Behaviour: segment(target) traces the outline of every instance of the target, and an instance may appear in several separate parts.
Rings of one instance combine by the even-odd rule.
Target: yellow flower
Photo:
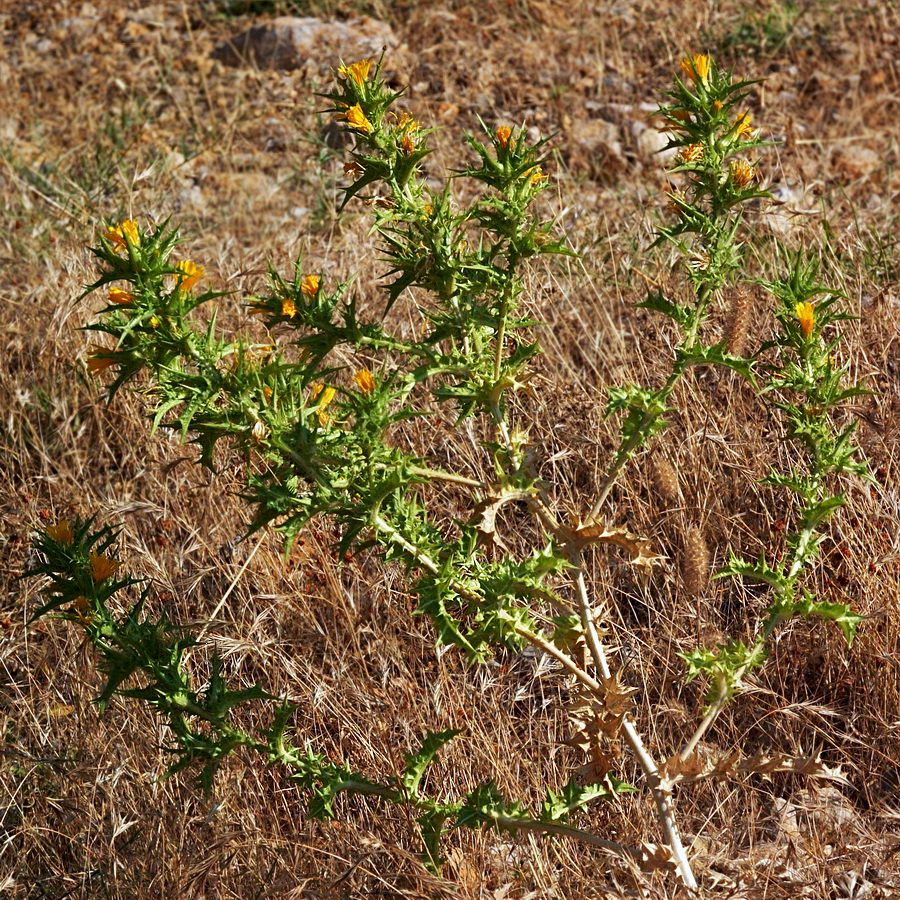
[[[151,328],[156,329],[160,326],[160,321],[157,316],[153,315],[149,321]]]
[[[281,313],[283,317],[293,318],[296,314],[296,304],[293,298],[289,297],[281,299]]]
[[[92,551],[89,553],[91,573],[94,583],[98,583],[114,575],[121,563],[110,558]]]
[[[363,59],[348,66],[341,65],[338,70],[339,75],[345,78],[351,78],[359,87],[367,80],[371,66],[371,60],[367,59]]]
[[[526,175],[530,175],[531,184],[534,185],[538,184],[541,180],[545,179],[549,176],[543,173],[541,166],[535,166],[526,171]]]
[[[801,302],[796,304],[795,309],[795,313],[799,321],[800,327],[805,337],[809,338],[812,333],[815,321],[815,308],[813,303],[807,302]]]
[[[679,152],[679,159],[684,164],[697,162],[702,158],[704,149],[702,144],[694,143],[682,147]]]
[[[418,130],[419,124],[409,111],[401,111],[401,114],[388,113],[393,117],[396,122],[396,127],[400,130],[411,132]]]
[[[318,400],[316,408],[317,410],[317,415],[320,425],[324,427],[331,422],[331,417],[324,412],[336,395],[336,391],[334,387],[324,385],[320,383],[316,383],[312,385],[312,401]]]
[[[371,394],[375,389],[376,385],[374,377],[370,370],[363,368],[356,371],[354,375],[354,379],[361,392],[366,395]]]
[[[205,270],[203,266],[198,266],[189,260],[182,260],[176,264],[175,268],[182,274],[176,274],[176,284],[182,291],[187,292],[191,291],[196,284],[205,276]]]
[[[360,104],[356,104],[337,116],[338,119],[345,119],[350,126],[366,133],[371,132],[372,128],[371,124],[367,118]]]
[[[105,233],[104,236],[109,243],[113,245],[116,251],[127,249],[127,240],[136,248],[140,243],[138,228],[136,221],[132,219],[127,219],[118,225],[110,227]]]
[[[508,126],[499,126],[495,132],[495,136],[501,147],[508,148],[512,133],[512,129]]]
[[[414,152],[415,148],[415,143],[409,132],[403,135],[401,142],[401,149],[404,154],[408,156]]]
[[[330,386],[326,386],[321,383],[317,383],[313,385],[312,400],[318,400],[317,407],[320,410],[324,410],[332,401],[336,394],[336,389]]]
[[[305,296],[314,297],[318,291],[319,287],[319,276],[310,274],[303,277],[301,284],[301,291]]]
[[[127,291],[117,287],[111,287],[108,293],[108,299],[110,303],[125,305],[133,303],[135,298],[133,294]]]
[[[99,373],[112,366],[116,363],[115,357],[109,355],[109,352],[101,348],[97,348],[89,357],[87,361],[87,368],[93,374]]]
[[[708,79],[710,68],[710,56],[707,54],[695,54],[694,56],[685,58],[680,61],[680,66],[685,75],[695,82],[699,79],[700,81],[705,83]]]
[[[749,139],[752,138],[753,134],[751,125],[752,117],[749,112],[742,112],[735,119],[733,125],[736,135]]]
[[[732,160],[730,164],[731,174],[736,185],[741,188],[745,188],[753,181],[756,176],[756,172],[753,166],[747,161],[742,159]]]
[[[72,545],[74,538],[74,534],[71,525],[68,520],[64,519],[58,521],[55,525],[50,526],[45,530],[46,535],[58,543],[68,545]]]

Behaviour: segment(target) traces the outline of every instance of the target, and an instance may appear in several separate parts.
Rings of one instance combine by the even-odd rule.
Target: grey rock
[[[240,66],[253,65],[262,69],[294,70],[305,65],[311,60],[318,61],[325,56],[338,57],[349,63],[364,57],[377,57],[383,49],[396,47],[399,41],[388,25],[375,19],[366,17],[345,21],[326,21],[312,17],[279,17],[268,23],[255,26],[222,44],[214,50],[212,56],[228,65]]]

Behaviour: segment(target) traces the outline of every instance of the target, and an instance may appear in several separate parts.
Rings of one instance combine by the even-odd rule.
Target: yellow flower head
[[[695,82],[699,80],[704,83],[708,80],[711,60],[709,54],[696,54],[691,57],[686,57],[680,61],[680,67],[686,76]]]
[[[58,521],[55,525],[50,526],[45,530],[46,535],[58,543],[68,545],[72,545],[74,538],[74,534],[70,523],[66,518]]]
[[[742,112],[735,119],[733,125],[736,135],[749,139],[753,137],[753,133],[751,125],[752,117],[749,112]]]
[[[108,351],[98,347],[88,358],[87,363],[88,370],[93,374],[97,374],[112,366],[116,363],[115,357],[111,356]]]
[[[796,304],[795,309],[795,313],[799,321],[800,327],[805,337],[808,338],[811,336],[815,322],[815,308],[813,303],[807,302],[801,302]]]
[[[371,66],[371,60],[367,59],[363,59],[348,66],[341,65],[338,70],[339,75],[343,77],[352,79],[358,86],[362,86],[368,77]]]
[[[405,133],[401,140],[401,149],[404,154],[408,156],[414,152],[415,148],[415,141],[409,133]]]
[[[679,152],[679,158],[681,163],[685,164],[697,162],[702,159],[704,149],[702,144],[694,143],[682,147]]]
[[[321,426],[326,427],[331,421],[331,417],[324,412],[336,395],[336,389],[330,386],[326,386],[320,383],[315,383],[312,387],[312,401],[318,401],[316,407],[318,420]]]
[[[376,385],[374,377],[370,370],[363,368],[356,371],[354,375],[354,379],[361,392],[366,395],[371,394],[375,389]]]
[[[91,551],[89,555],[92,580],[97,583],[107,579],[114,575],[121,563],[95,552]]]
[[[312,399],[317,401],[317,407],[320,411],[325,409],[333,400],[336,394],[336,388],[324,385],[321,383],[315,383],[312,389]]]
[[[314,297],[318,291],[319,287],[319,276],[310,274],[303,277],[301,284],[301,291],[305,296]]]
[[[732,177],[736,185],[741,188],[747,187],[756,177],[756,171],[750,163],[743,159],[731,160],[730,167]]]
[[[281,299],[281,315],[288,318],[293,318],[296,314],[296,304],[293,298],[289,297]]]
[[[352,127],[363,132],[367,133],[371,132],[372,128],[371,124],[367,118],[360,104],[356,104],[337,116],[338,119],[344,119]]]
[[[512,133],[512,129],[508,126],[499,126],[495,132],[495,136],[501,147],[508,148]]]
[[[535,185],[548,177],[542,170],[542,166],[536,166],[526,171],[526,175],[530,175],[530,180],[532,185]]]
[[[105,233],[104,236],[109,243],[113,245],[116,251],[127,249],[128,240],[135,247],[139,246],[140,242],[138,227],[136,221],[132,219],[127,219],[118,225],[110,227]]]
[[[409,132],[413,132],[419,129],[419,122],[407,111],[402,111],[399,115],[395,115],[397,126],[398,129]]]
[[[176,264],[175,268],[181,273],[175,276],[177,286],[184,292],[190,292],[196,285],[205,275],[205,270],[203,266],[198,266],[189,260],[182,260]]]
[[[110,303],[125,305],[133,303],[135,298],[133,294],[127,291],[117,287],[111,287],[108,293],[108,299]]]

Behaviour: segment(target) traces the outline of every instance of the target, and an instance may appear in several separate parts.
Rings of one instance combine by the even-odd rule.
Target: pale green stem
[[[675,820],[670,793],[661,788],[657,765],[647,750],[631,718],[627,715],[623,718],[622,729],[625,740],[637,759],[649,784],[656,808],[659,821],[674,858],[683,883],[688,889],[695,889],[697,884]],[[581,552],[576,548],[570,546],[569,553],[572,563],[577,567],[575,580],[581,620],[590,653],[595,665],[605,679],[611,678],[611,673],[606,654],[596,629],[582,566]]]
[[[535,831],[568,836],[602,848],[626,859],[635,860],[640,860],[640,852],[624,845],[601,838],[591,833],[564,824],[543,822],[536,820],[525,820],[499,815],[491,818],[499,826],[511,830]]]
[[[440,480],[460,484],[477,488],[484,488],[484,484],[481,481],[457,474],[429,468],[416,466],[407,466],[406,470],[411,474],[426,478]]]

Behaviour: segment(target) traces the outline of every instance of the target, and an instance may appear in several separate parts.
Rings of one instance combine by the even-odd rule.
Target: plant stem
[[[406,470],[411,474],[431,479],[436,479],[478,488],[483,488],[484,484],[479,480],[456,474],[426,467],[412,466],[408,466]]]
[[[621,844],[604,839],[589,832],[563,824],[522,819],[504,816],[497,816],[492,819],[498,826],[511,830],[536,831],[568,836],[605,849],[624,858],[633,860],[640,857],[640,852]]]
[[[697,883],[679,833],[672,808],[670,792],[663,790],[660,786],[658,767],[646,748],[635,726],[627,714],[623,717],[622,728],[626,741],[641,766],[651,790],[657,810],[657,816],[675,860],[685,888],[696,889]],[[611,677],[607,656],[596,629],[582,566],[581,553],[576,547],[569,547],[570,559],[576,567],[575,583],[578,597],[579,611],[588,647],[595,665],[605,680]]]

